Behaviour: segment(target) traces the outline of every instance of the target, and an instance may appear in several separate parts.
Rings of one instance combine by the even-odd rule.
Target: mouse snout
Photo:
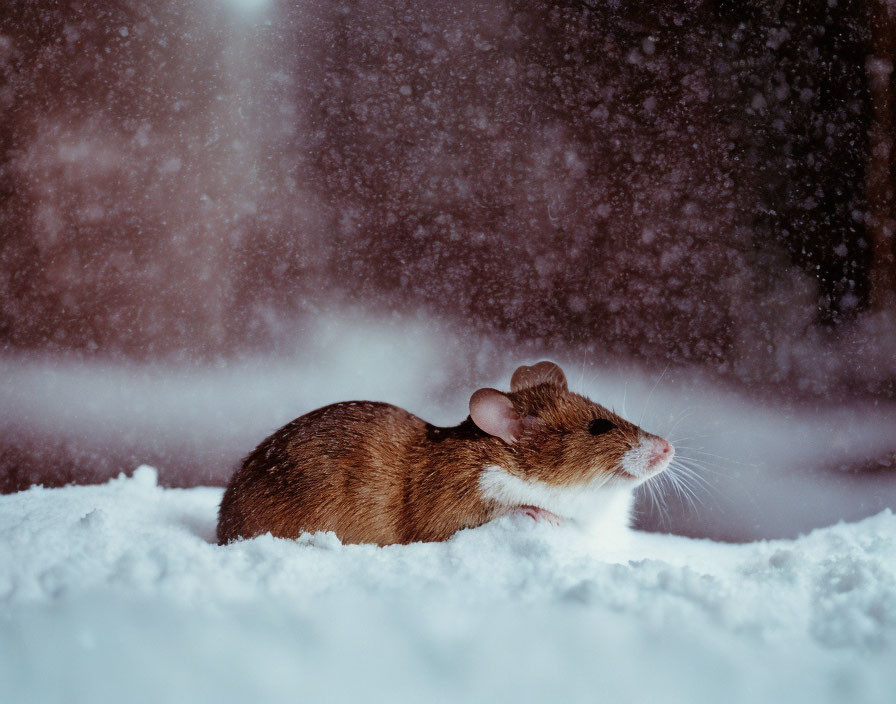
[[[649,448],[649,455],[648,466],[652,469],[657,469],[660,465],[670,462],[674,456],[674,447],[666,440],[658,437],[654,437]]]
[[[621,465],[621,469],[633,478],[642,481],[665,470],[674,456],[674,448],[670,443],[662,438],[644,432],[640,437],[640,442],[624,455]]]

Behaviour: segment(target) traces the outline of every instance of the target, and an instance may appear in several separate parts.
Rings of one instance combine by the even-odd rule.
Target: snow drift
[[[146,467],[102,485],[30,490],[0,497],[0,696],[4,702],[205,701],[352,701],[360,699],[407,701],[575,701],[890,702],[896,683],[896,520],[889,510],[860,522],[821,529],[794,540],[733,545],[633,532],[623,544],[602,545],[569,526],[553,527],[513,517],[458,534],[446,543],[386,547],[344,546],[331,534],[306,535],[295,541],[264,537],[223,547],[212,544],[220,488],[162,489],[152,468]]]

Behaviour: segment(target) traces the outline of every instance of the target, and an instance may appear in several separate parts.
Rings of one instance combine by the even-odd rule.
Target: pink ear
[[[510,444],[514,443],[522,430],[522,420],[516,412],[510,399],[504,394],[492,388],[484,388],[476,391],[470,399],[470,414],[473,421],[479,428],[490,435],[498,437]]]

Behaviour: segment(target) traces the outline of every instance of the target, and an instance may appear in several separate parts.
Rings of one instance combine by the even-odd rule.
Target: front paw
[[[563,524],[564,520],[563,518],[547,510],[535,506],[527,505],[518,507],[514,511],[515,514],[528,516],[536,522],[546,522],[554,526],[558,526]]]

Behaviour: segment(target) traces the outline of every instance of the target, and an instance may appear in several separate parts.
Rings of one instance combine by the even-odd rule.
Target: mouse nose
[[[654,439],[650,454],[649,466],[654,469],[658,464],[670,462],[674,455],[674,448],[669,442],[664,439],[658,437]]]

